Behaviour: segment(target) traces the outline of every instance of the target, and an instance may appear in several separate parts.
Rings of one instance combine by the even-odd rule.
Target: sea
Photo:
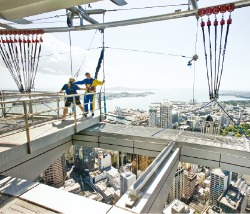
[[[135,91],[129,91],[129,93],[136,92],[136,93],[143,92],[151,92],[155,93],[144,97],[127,97],[119,98],[111,100],[107,100],[106,104],[107,106],[107,111],[113,111],[118,107],[129,109],[135,109],[148,110],[151,103],[164,101],[168,100],[169,101],[181,101],[190,102],[193,98],[193,91],[190,89],[153,89],[155,90]],[[202,89],[200,90],[196,90],[194,93],[194,98],[197,102],[209,102],[209,97],[208,90]],[[235,97],[233,96],[220,96],[218,101],[241,100],[247,100],[247,99]],[[107,90],[107,92],[112,92],[116,93],[121,92],[125,92],[123,91],[111,91]]]

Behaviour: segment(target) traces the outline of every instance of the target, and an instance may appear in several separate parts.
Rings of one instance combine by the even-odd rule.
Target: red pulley
[[[17,43],[19,41],[16,39],[14,39],[14,43]]]
[[[204,9],[199,9],[198,12],[198,16],[202,17],[203,16],[206,14],[206,10]]]
[[[202,20],[200,24],[202,28],[203,27],[205,26],[205,22],[203,21]]]
[[[220,12],[223,13],[227,12],[228,8],[228,6],[226,5],[221,5],[220,8]]]
[[[211,26],[211,22],[210,19],[208,19],[207,24],[207,26]]]
[[[230,12],[234,11],[235,7],[235,5],[233,4],[229,4],[228,7],[228,12]]]
[[[7,43],[5,42],[7,41],[2,39],[2,43]]]
[[[217,19],[215,19],[214,24],[214,26],[218,26],[218,22]]]
[[[23,43],[27,43],[27,40],[25,39],[24,38]]]
[[[29,38],[27,42],[30,43],[31,43],[31,40]]]
[[[18,42],[21,43],[22,43],[22,39],[19,39]]]
[[[44,42],[43,41],[42,37],[41,39],[40,37],[40,43]]]
[[[13,43],[15,42],[11,39],[10,38],[9,43]]]
[[[10,40],[6,40],[7,43],[10,43]]]
[[[210,7],[208,8],[206,8],[206,15],[208,15],[208,16],[212,14],[213,13],[213,9]]]
[[[214,8],[213,6],[213,14],[218,14],[220,11],[220,7],[219,6],[215,6]]]
[[[220,21],[220,25],[224,25],[225,24],[225,20],[223,19]]]
[[[228,26],[230,24],[232,24],[232,19],[230,17],[227,21]]]

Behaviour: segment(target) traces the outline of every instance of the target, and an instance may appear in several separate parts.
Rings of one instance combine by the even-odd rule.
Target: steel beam
[[[148,23],[167,20],[182,18],[192,16],[196,16],[198,11],[198,9],[195,9],[186,11],[180,12],[178,12],[153,16],[125,20],[119,21],[109,22],[101,24],[97,24],[87,25],[74,27],[68,28],[70,27],[64,27],[46,28],[41,29],[46,33],[66,32],[73,31],[81,31],[85,30],[102,29],[111,28],[125,26],[140,24]],[[241,8],[250,6],[250,0],[242,0],[240,1],[230,2],[235,4],[235,8]],[[34,28],[36,29],[32,29],[32,30],[39,29],[41,28]]]

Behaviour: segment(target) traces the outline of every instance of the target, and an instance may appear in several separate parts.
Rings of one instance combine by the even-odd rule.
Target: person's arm
[[[76,85],[75,88],[76,86],[76,90],[86,90],[86,88],[80,88],[80,87]]]
[[[85,79],[81,81],[77,81],[73,83],[76,85],[81,85],[86,84],[86,80]]]
[[[62,92],[67,89],[64,88],[66,88],[65,84],[60,91],[58,92],[60,93],[64,93]]]
[[[105,83],[105,80],[101,81],[95,79],[92,84],[92,86],[104,85],[102,84]]]

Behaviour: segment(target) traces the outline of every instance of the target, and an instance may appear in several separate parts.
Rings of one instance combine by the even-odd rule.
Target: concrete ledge
[[[220,163],[218,161],[214,161],[206,159],[200,159],[195,157],[181,156],[180,157],[180,161],[182,162],[191,163],[203,166],[206,166],[214,168],[220,168]]]
[[[216,152],[215,152],[204,150],[193,148],[182,146],[181,149],[181,156],[187,156],[197,158],[211,160],[218,161],[219,163],[220,159],[220,153]]]

